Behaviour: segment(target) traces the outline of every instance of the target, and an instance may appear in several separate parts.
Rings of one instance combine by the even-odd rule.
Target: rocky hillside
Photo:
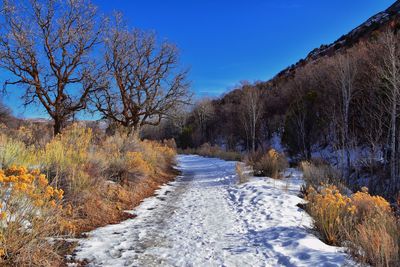
[[[375,36],[389,25],[392,27],[400,27],[400,0],[397,0],[394,4],[384,11],[377,14],[368,19],[368,20],[359,26],[329,45],[321,45],[320,47],[313,50],[309,53],[305,59],[303,59],[287,68],[282,71],[269,82],[274,84],[279,80],[293,75],[297,68],[309,62],[325,56],[329,56],[348,48],[361,41],[366,40]]]

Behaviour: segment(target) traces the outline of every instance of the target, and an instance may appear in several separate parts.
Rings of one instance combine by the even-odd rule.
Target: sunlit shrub
[[[10,138],[5,135],[0,134],[0,167],[5,168],[15,164],[18,165],[25,165],[23,166],[31,165],[35,165],[37,162],[37,157],[36,152],[34,147],[28,147],[21,141]]]
[[[337,245],[341,241],[342,221],[347,211],[351,213],[355,207],[351,203],[351,199],[341,194],[336,187],[332,185],[328,185],[318,192],[312,187],[309,188],[307,198],[306,198],[309,202],[308,207],[308,211],[314,219],[316,228],[321,232],[328,243]]]
[[[367,265],[382,267],[400,266],[399,252],[399,242],[400,238],[399,229],[399,225],[396,218],[392,214],[385,212],[380,212],[371,217],[364,218],[363,222],[355,226],[355,231],[348,233],[348,250],[350,254],[360,262]]]
[[[379,196],[371,196],[368,192],[368,188],[364,187],[363,187],[361,192],[358,192],[352,195],[352,204],[357,207],[357,213],[360,218],[371,217],[375,215],[373,214],[380,213],[387,213],[391,211],[391,208],[389,203],[383,198]]]
[[[166,146],[170,148],[175,151],[177,150],[177,145],[175,139],[171,138],[173,139],[168,139],[162,140],[164,141],[162,143]]]
[[[255,175],[260,176],[267,176],[275,179],[279,178],[281,173],[288,167],[288,163],[285,156],[279,153],[275,150],[274,149],[270,149],[267,153],[253,163],[254,173]]]
[[[62,211],[61,201],[64,193],[63,190],[55,188],[49,185],[45,175],[40,173],[38,170],[30,171],[23,167],[13,166],[4,170],[0,170],[0,264],[10,263],[23,266],[40,265],[40,260],[48,256],[48,263],[60,261],[59,256],[54,252],[55,247],[46,240],[47,237],[56,237],[62,230],[62,221],[60,218]]]
[[[152,175],[154,171],[151,165],[143,159],[143,154],[140,152],[127,152],[126,159],[126,170],[130,173],[132,173],[136,175],[136,176],[143,177],[150,175]]]
[[[174,161],[176,155],[176,151],[172,148],[168,147],[168,146],[158,142],[145,140],[140,143],[140,151],[143,155],[143,159],[149,164],[156,173],[165,171]]]
[[[169,141],[165,142],[147,141],[149,140],[140,141],[137,137],[116,133],[116,135],[108,137],[102,144],[95,155],[95,158],[100,159],[101,163],[100,165],[104,167],[109,178],[116,181],[125,180],[133,180],[136,178],[148,176],[153,176],[159,173],[166,172],[175,161],[176,151],[173,147],[175,142]]]
[[[80,192],[82,188],[88,186],[90,183],[88,175],[83,172],[89,160],[89,150],[91,143],[92,133],[90,129],[75,124],[68,128],[61,134],[57,135],[53,140],[49,142],[41,152],[40,157],[42,168],[51,179],[52,184],[56,186],[63,186],[70,191]]]
[[[392,212],[389,203],[381,197],[369,195],[367,188],[363,188],[361,192],[356,192],[349,197],[341,194],[336,186],[332,185],[321,185],[319,190],[309,187],[307,193],[307,210],[314,219],[315,226],[329,244],[339,245],[344,244],[348,247],[350,253],[361,262],[375,266],[396,266],[399,262],[399,226],[396,218]]]

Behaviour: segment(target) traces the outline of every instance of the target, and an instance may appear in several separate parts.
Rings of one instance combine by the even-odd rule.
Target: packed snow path
[[[253,178],[250,182],[243,185],[236,185],[235,163],[196,156],[178,156],[178,166],[182,173],[175,181],[161,188],[155,196],[144,201],[139,207],[132,211],[137,217],[118,224],[101,228],[89,233],[89,237],[81,241],[75,255],[76,259],[89,261],[91,266],[304,266],[341,266],[345,263],[346,255],[338,249],[326,245],[313,235],[310,229],[311,221],[308,215],[296,206],[301,200],[297,195],[301,183],[300,174],[294,170],[289,170],[292,176],[281,181],[270,179]]]

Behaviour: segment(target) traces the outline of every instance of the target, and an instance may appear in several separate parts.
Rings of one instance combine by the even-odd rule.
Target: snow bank
[[[258,248],[259,252],[266,255],[266,266],[342,266],[345,264],[347,255],[343,252],[343,249],[327,245],[317,238],[312,230],[312,220],[310,216],[301,209],[297,207],[297,203],[303,203],[302,199],[298,197],[300,187],[302,184],[301,173],[293,169],[287,171],[286,175],[291,177],[283,180],[276,180],[269,178],[253,178],[249,183],[229,189],[229,193],[232,204],[246,225],[248,241]]]

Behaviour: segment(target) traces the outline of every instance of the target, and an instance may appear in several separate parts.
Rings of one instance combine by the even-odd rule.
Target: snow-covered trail
[[[316,238],[310,231],[311,221],[308,215],[295,206],[302,201],[297,195],[301,181],[298,173],[292,169],[293,175],[284,182],[270,179],[253,179],[244,185],[236,186],[235,162],[230,162],[196,156],[178,156],[178,166],[182,173],[175,181],[161,188],[155,197],[147,199],[138,207],[132,211],[137,217],[118,224],[100,228],[90,233],[87,239],[81,240],[74,258],[89,261],[91,266],[330,266],[342,266],[345,262],[346,255],[337,248],[328,246]]]

